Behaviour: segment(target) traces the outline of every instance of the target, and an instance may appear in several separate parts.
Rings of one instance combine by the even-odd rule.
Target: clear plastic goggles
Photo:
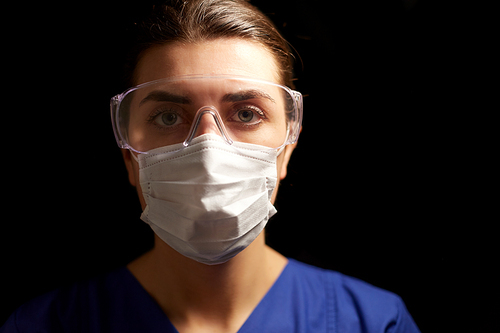
[[[181,76],[149,82],[131,88],[111,98],[111,116],[115,137],[119,147],[145,154],[150,150],[165,146],[183,143],[183,147],[188,147],[194,137],[208,133],[217,133],[230,145],[234,141],[255,144],[275,149],[296,142],[299,135],[302,117],[302,95],[298,92],[281,85],[257,79],[224,75],[210,76],[200,76]]]

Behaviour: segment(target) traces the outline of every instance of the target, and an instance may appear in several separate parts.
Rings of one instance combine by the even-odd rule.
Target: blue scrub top
[[[332,271],[324,270],[289,259],[289,262],[275,283],[264,297],[238,332],[242,333],[269,332],[275,333],[308,332],[320,333],[325,332],[401,332],[410,333],[419,331],[403,302],[397,295],[375,287],[357,279]],[[178,332],[155,301],[143,288],[125,266],[107,275],[52,292],[26,303],[13,313],[4,326],[0,329],[0,333],[23,332],[117,332],[121,333],[132,332]]]

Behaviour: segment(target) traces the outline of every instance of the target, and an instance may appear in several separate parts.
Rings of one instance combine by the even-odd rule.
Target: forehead
[[[261,44],[241,39],[217,39],[213,40],[187,44],[178,42],[152,47],[144,52],[135,70],[135,84],[140,84],[168,77],[198,74],[230,74],[248,76],[279,83],[278,67],[274,56]]]

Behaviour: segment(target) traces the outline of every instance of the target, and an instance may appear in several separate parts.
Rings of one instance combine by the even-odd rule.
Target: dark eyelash
[[[248,109],[255,112],[263,119],[267,119],[266,114],[259,108],[253,105],[245,105],[245,106],[238,109],[238,111],[240,111],[244,109]]]
[[[156,117],[161,114],[167,112],[172,112],[178,114],[176,111],[167,107],[162,107],[157,109],[156,109],[152,112],[150,114],[147,119],[148,124],[149,123],[153,122]]]

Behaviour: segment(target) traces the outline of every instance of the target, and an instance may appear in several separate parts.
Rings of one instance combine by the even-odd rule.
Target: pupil
[[[162,115],[162,122],[166,125],[174,125],[177,120],[177,115],[174,113],[166,113]]]
[[[239,116],[240,120],[244,122],[248,122],[252,120],[253,116],[253,112],[252,111],[244,110],[239,112]]]

